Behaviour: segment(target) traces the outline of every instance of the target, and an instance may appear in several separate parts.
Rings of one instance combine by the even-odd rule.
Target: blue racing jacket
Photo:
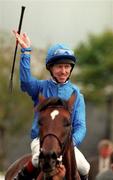
[[[59,97],[63,99],[68,100],[73,92],[73,91],[76,93],[77,97],[75,102],[74,105],[72,116],[72,131],[73,141],[74,145],[78,146],[82,141],[85,135],[86,131],[86,126],[85,111],[85,107],[84,98],[82,94],[80,92],[78,87],[73,84],[69,81],[63,84],[59,84],[52,80],[39,80],[35,78],[31,75],[30,67],[30,63],[31,55],[27,54],[21,54],[20,67],[20,82],[22,91],[27,92],[30,97],[31,95],[31,97],[33,101],[33,104],[35,107],[38,103],[38,95],[41,93],[44,97],[48,98],[49,97]],[[34,112],[34,117],[32,125],[31,133],[31,137],[32,139],[36,138],[39,134],[39,129],[37,121],[38,121],[38,113],[36,112]]]

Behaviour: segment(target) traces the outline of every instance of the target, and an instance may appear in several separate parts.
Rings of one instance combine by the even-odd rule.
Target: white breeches
[[[77,147],[74,147],[74,149],[76,156],[76,160],[78,171],[79,171],[82,176],[83,174],[83,176],[88,174],[90,169],[90,165],[84,156],[78,149]],[[32,162],[35,167],[37,167],[38,163],[39,153],[40,153],[39,149],[40,151],[40,146],[39,139],[35,138],[31,143],[32,158]]]

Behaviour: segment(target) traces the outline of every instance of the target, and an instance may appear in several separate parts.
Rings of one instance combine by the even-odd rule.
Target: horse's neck
[[[71,179],[76,180],[78,179],[77,174],[77,169],[75,157],[74,148],[72,143],[71,140],[68,144],[68,145],[64,154],[64,156],[63,161],[66,168],[66,173],[67,171],[66,176],[66,180],[73,180]]]

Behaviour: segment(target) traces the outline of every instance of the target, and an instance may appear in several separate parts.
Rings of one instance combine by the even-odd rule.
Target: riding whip
[[[11,92],[12,92],[13,84],[13,78],[15,63],[16,57],[18,45],[18,41],[16,41],[16,44],[14,54],[12,67],[11,72],[10,82],[9,87]],[[22,6],[21,9],[21,13],[19,22],[18,31],[17,30],[18,34],[20,34],[22,25],[23,18],[25,7],[26,6]]]

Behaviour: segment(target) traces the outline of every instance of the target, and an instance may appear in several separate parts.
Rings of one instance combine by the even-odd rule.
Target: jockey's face
[[[65,83],[68,78],[70,75],[72,67],[70,64],[56,64],[51,67],[51,71],[53,75],[54,78],[57,79],[58,82],[61,83]]]

